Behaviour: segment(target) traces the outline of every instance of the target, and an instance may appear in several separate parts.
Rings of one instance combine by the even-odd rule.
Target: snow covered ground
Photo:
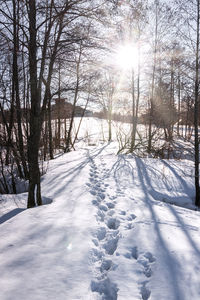
[[[200,212],[195,210],[193,203],[194,199],[194,182],[193,162],[189,160],[163,160],[146,158],[142,159],[131,155],[116,155],[116,143],[100,144],[96,146],[84,148],[61,156],[50,162],[47,174],[42,177],[42,191],[44,202],[51,204],[31,209],[25,210],[27,194],[3,196],[0,205],[0,271],[1,277],[0,300],[7,300],[112,300],[135,300],[139,299],[166,300],[200,300]]]

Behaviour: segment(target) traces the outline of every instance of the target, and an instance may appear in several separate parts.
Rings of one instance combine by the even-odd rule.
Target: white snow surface
[[[193,204],[194,196],[194,185],[193,162],[188,160],[174,161],[176,160],[143,159],[129,155],[115,155],[114,143],[110,143],[88,148],[65,154],[51,161],[47,173],[42,179],[42,193],[44,202],[51,204],[25,210],[27,194],[3,196],[0,202],[0,271],[1,277],[0,300],[7,300],[117,300],[135,300],[139,299],[166,300],[200,300],[200,212],[196,210]]]

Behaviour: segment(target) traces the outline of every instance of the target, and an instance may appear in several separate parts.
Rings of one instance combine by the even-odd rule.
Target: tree
[[[197,0],[196,5],[197,10],[196,19],[196,52],[195,81],[195,100],[194,115],[194,119],[195,139],[195,186],[196,194],[195,201],[195,205],[200,207],[200,199],[199,178],[199,137],[198,133],[199,117],[199,52],[200,32],[199,34],[200,26],[200,1],[198,0]]]

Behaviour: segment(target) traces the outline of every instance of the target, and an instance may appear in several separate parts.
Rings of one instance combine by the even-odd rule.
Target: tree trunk
[[[67,135],[66,144],[64,151],[65,153],[70,151],[70,144],[72,144],[71,137],[73,125],[75,113],[76,104],[78,99],[79,87],[80,73],[79,75],[80,70],[80,66],[82,51],[82,43],[81,41],[80,46],[79,54],[76,67],[76,82],[74,98],[73,102],[72,113],[70,121],[69,128]]]
[[[17,22],[19,21],[17,20],[18,12],[16,15],[16,2],[17,1],[13,0],[13,42],[14,46],[13,57],[13,76],[14,88],[16,104],[17,128],[18,126],[18,141],[19,145],[18,146],[21,160],[23,168],[25,178],[28,179],[28,172],[25,155],[24,152],[24,148],[23,137],[21,119],[21,108],[19,92],[19,88],[18,69],[18,55],[17,53],[19,48],[18,33]]]
[[[155,79],[155,75],[157,59],[157,52],[158,34],[158,5],[156,2],[156,17],[155,32],[154,49],[154,53],[153,70],[152,77],[151,92],[150,103],[149,120],[149,126],[148,149],[148,153],[152,152],[151,151],[152,145],[152,124],[153,114],[154,96],[154,91]]]
[[[30,36],[29,45],[29,67],[31,98],[30,121],[30,134],[28,138],[28,153],[29,175],[29,179],[28,202],[28,208],[34,207],[34,206],[42,204],[40,184],[40,173],[38,161],[39,146],[40,136],[40,97],[38,93],[37,84],[37,59],[36,52],[37,48],[36,39],[36,5],[35,0],[31,0],[27,3],[29,3],[29,32]],[[36,199],[35,198],[35,189],[37,186]]]
[[[137,128],[138,116],[139,103],[140,97],[140,49],[138,45],[138,63],[137,80],[137,93],[136,106],[135,103],[135,97],[134,92],[135,94],[134,87],[134,78],[132,79],[133,83],[133,92],[132,90],[133,96],[132,95],[133,100],[133,116],[132,133],[131,150],[132,153],[135,146],[136,132]]]
[[[48,106],[48,125],[49,141],[49,151],[50,159],[54,159],[53,150],[52,134],[52,126],[51,122],[52,124],[51,111],[51,100],[49,97]]]
[[[109,129],[108,127],[109,131],[108,139],[109,143],[112,139],[112,100],[108,101],[111,103],[109,103],[108,112],[108,125]]]
[[[196,192],[195,203],[196,206],[200,207],[200,198],[199,179],[199,139],[198,135],[199,115],[199,35],[200,15],[200,5],[199,0],[197,0],[197,30],[196,49],[196,67],[195,86],[195,101],[194,116],[194,120],[195,140],[195,188]]]

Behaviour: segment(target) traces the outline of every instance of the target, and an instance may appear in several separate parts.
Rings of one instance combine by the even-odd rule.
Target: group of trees
[[[2,175],[6,164],[17,170],[19,177],[29,179],[28,207],[42,204],[40,181],[40,172],[39,159],[41,151],[45,146],[45,157],[54,158],[54,135],[52,130],[51,109],[54,98],[60,99],[65,97],[71,101],[73,108],[71,117],[67,127],[65,119],[65,140],[63,151],[67,152],[74,147],[75,140],[71,138],[76,105],[80,101],[85,110],[92,100],[107,114],[109,132],[108,140],[112,140],[112,119],[119,112],[132,114],[132,128],[126,147],[129,152],[134,152],[138,146],[137,140],[140,134],[137,126],[142,114],[147,127],[147,137],[144,151],[150,154],[154,151],[153,138],[159,128],[163,129],[165,142],[173,144],[174,134],[190,138],[194,127],[195,139],[195,171],[196,205],[200,206],[199,183],[199,140],[198,136],[199,110],[199,0],[182,1],[177,0],[170,4],[163,0],[148,1],[136,0],[117,1],[113,0],[106,1],[100,0],[91,1],[83,0],[44,0],[40,1],[0,0],[0,108],[1,132],[0,139]],[[137,54],[137,60],[129,66],[122,70],[116,62],[119,45],[135,46],[133,56]],[[58,115],[57,147],[60,143],[60,125],[61,119]]]
[[[8,165],[12,160],[17,166],[19,175],[29,180],[28,207],[42,204],[40,182],[39,154],[41,145],[41,134],[45,120],[50,120],[44,124],[49,127],[48,133],[50,157],[53,157],[52,148],[51,105],[53,96],[61,97],[61,93],[68,93],[73,100],[73,105],[75,106],[80,92],[88,94],[88,86],[92,84],[91,73],[87,75],[89,64],[84,68],[86,52],[90,52],[97,43],[95,39],[96,32],[94,25],[100,17],[102,4],[97,1],[92,2],[84,0],[70,1],[56,1],[52,0],[34,1],[25,1],[14,0],[10,1],[0,1],[0,13],[1,67],[0,74],[1,120],[3,129],[1,133],[2,160]],[[66,150],[69,146],[70,132],[72,126],[71,121],[70,128],[66,142]]]

